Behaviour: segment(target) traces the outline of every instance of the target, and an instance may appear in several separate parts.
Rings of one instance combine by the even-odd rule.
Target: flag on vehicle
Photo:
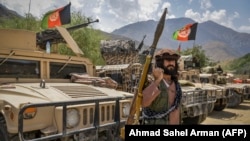
[[[196,36],[196,34],[198,23],[191,23],[193,24],[188,24],[183,27],[180,29],[174,32],[172,38],[176,40],[182,41],[195,40]]]
[[[71,21],[70,9],[71,3],[67,4],[66,6],[53,10],[50,11],[45,14],[41,22],[41,27],[44,29],[50,28],[54,28],[55,26],[59,26],[70,23]]]

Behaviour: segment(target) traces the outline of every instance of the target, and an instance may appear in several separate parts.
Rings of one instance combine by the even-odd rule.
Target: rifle
[[[37,40],[36,44],[42,48],[45,49],[46,42],[49,41],[51,42],[49,43],[61,43],[65,42],[64,39],[59,32],[55,29],[49,29],[45,30],[41,32],[36,33],[36,42]],[[90,21],[88,18],[88,22],[81,24],[66,28],[66,30],[70,31],[75,30],[79,28],[85,27],[91,24],[91,23],[98,22],[100,21],[97,19],[94,21]]]
[[[152,56],[153,56],[159,39],[162,33],[165,23],[165,19],[167,11],[167,8],[165,8],[163,13],[157,26],[156,29],[153,42],[150,48],[149,54],[146,57],[146,61],[144,65],[140,80],[138,88],[138,90],[135,94],[132,101],[130,109],[129,115],[126,122],[127,125],[138,124],[139,124],[140,108],[141,108],[142,98],[143,97],[142,93],[146,80],[150,66],[152,60]],[[124,138],[125,136],[125,130],[123,127],[121,130],[121,137]]]
[[[143,46],[145,37],[147,36],[145,35],[144,35],[142,40],[138,46],[139,47],[135,50],[139,52]]]

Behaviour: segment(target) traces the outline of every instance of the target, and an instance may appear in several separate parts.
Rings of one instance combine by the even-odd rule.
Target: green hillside
[[[250,53],[249,53],[245,55],[244,56],[233,60],[228,62],[223,65],[225,69],[225,70],[232,71],[236,74],[239,74],[250,75]]]

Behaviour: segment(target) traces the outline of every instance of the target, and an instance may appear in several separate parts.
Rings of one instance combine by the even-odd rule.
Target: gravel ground
[[[245,101],[238,106],[234,108],[227,108],[222,111],[214,111],[209,114],[205,121],[200,124],[209,125],[218,125],[222,124],[226,125],[231,124],[231,125],[240,124],[246,124],[250,125],[250,100],[243,100]]]

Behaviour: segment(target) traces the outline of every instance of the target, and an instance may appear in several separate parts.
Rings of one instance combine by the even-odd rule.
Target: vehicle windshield
[[[3,78],[39,78],[40,63],[39,61],[29,60],[23,60],[11,59],[5,60],[1,58],[0,57],[0,62],[4,62],[0,64],[0,77]]]

